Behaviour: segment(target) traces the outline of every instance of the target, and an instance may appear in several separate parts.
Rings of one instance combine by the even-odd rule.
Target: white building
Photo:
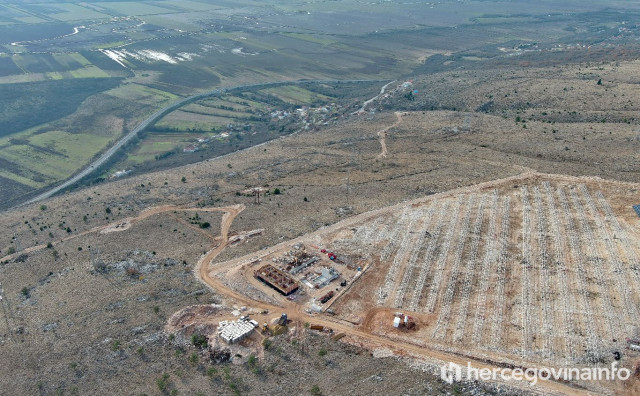
[[[218,326],[218,334],[222,339],[228,343],[235,343],[241,340],[251,333],[257,325],[256,321],[239,320],[237,321],[221,321]]]

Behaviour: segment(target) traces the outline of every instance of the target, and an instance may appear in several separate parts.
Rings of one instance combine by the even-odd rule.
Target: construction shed
[[[255,271],[254,276],[278,291],[285,296],[291,294],[299,288],[299,283],[289,275],[273,266],[269,263]]]

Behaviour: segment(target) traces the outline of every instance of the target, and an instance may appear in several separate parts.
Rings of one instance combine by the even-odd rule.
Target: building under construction
[[[271,265],[269,263],[255,271],[254,276],[264,282],[286,296],[292,293],[298,289],[299,285],[297,281],[287,274]]]

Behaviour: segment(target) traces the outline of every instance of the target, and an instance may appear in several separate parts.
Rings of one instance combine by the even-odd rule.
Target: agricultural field
[[[604,49],[622,42],[629,44],[628,58],[639,29],[625,20],[636,16],[635,5],[625,4],[624,18],[616,11],[598,12],[598,2],[579,2],[580,13],[566,17],[566,9],[553,4],[544,14],[527,2],[514,2],[512,11],[516,16],[496,14],[502,5],[492,2],[445,2],[432,5],[384,2],[374,5],[364,14],[358,1],[301,3],[233,2],[165,1],[152,2],[28,3],[8,0],[0,4],[0,116],[7,121],[1,134],[19,138],[32,135],[32,128],[101,135],[103,116],[90,117],[83,109],[82,100],[95,104],[104,90],[109,90],[109,102],[121,125],[120,136],[136,127],[136,123],[159,108],[153,103],[167,106],[183,98],[206,90],[260,83],[310,79],[344,80],[359,79],[390,80],[418,74],[513,64],[538,56],[537,60],[564,56],[565,50],[593,46]],[[266,96],[274,111],[301,105],[313,106],[333,102],[346,106],[344,91],[320,92],[291,86],[271,87],[241,99],[243,105],[197,103],[175,111],[155,125],[165,132],[171,130],[186,132],[219,130],[230,124],[255,125],[264,122]],[[5,176],[17,183],[27,183],[19,191],[43,188],[81,171],[89,156],[79,155],[53,177],[39,177],[35,169],[6,156]],[[100,180],[122,165],[121,161],[135,144],[130,145],[94,177]],[[229,143],[233,149],[248,147],[248,141],[261,144],[266,138],[255,137]],[[63,90],[70,100],[54,101],[47,94]],[[228,148],[194,156],[195,159],[228,152]],[[92,155],[107,149],[103,145],[92,151]],[[142,158],[151,158],[145,154],[132,161],[139,165]],[[143,171],[158,168],[146,163]],[[74,123],[69,126],[65,117],[73,117]],[[23,84],[39,84],[35,90]],[[39,116],[23,117],[25,111]],[[110,131],[110,142],[118,141]],[[143,152],[151,154],[157,147]],[[11,206],[7,200],[0,205]]]
[[[627,350],[625,337],[635,337],[633,305],[638,306],[638,286],[633,253],[638,254],[637,228],[640,220],[630,207],[637,202],[638,174],[637,89],[633,89],[637,61],[599,61],[545,67],[455,70],[363,86],[322,85],[307,89],[348,104],[322,128],[302,131],[214,159],[204,150],[166,157],[167,169],[157,173],[141,164],[130,176],[90,186],[5,212],[0,237],[2,287],[14,315],[0,333],[6,352],[4,386],[18,394],[35,392],[42,371],[12,361],[35,362],[60,374],[43,380],[43,388],[95,393],[101,382],[118,384],[125,375],[136,393],[156,393],[157,365],[166,368],[180,393],[211,390],[211,380],[175,350],[183,347],[162,335],[169,316],[189,305],[214,303],[253,307],[268,304],[271,315],[289,311],[291,317],[350,334],[333,345],[323,364],[349,345],[358,345],[396,362],[409,351],[437,367],[452,359],[469,360],[494,367],[571,366],[607,366],[619,350],[623,367],[631,367],[640,357]],[[320,257],[324,248],[356,269],[334,262],[343,278],[291,300],[256,282],[248,265],[264,254],[263,265],[293,249],[298,242]],[[246,238],[226,247],[212,263],[210,276],[222,284],[212,295],[194,276],[193,266],[211,249],[218,249],[220,224],[229,225],[229,239]],[[256,92],[245,89],[196,102],[208,108],[225,106],[247,113],[245,102],[269,107]],[[574,393],[636,394],[640,383],[635,376],[626,384],[577,383]],[[168,145],[194,133],[147,130],[142,140],[158,135],[140,155],[149,160]],[[120,97],[104,94],[92,106],[113,118],[103,119],[104,125],[128,125],[116,110]],[[250,394],[264,388],[264,378],[239,365],[228,365],[246,380],[243,390]],[[414,331],[395,330],[392,325],[397,310],[411,316],[417,325]],[[92,271],[89,247],[97,249],[110,270],[104,274]],[[134,86],[126,90],[137,99],[127,102],[127,108],[156,96]],[[203,207],[235,208],[237,216],[204,216]],[[330,290],[335,292],[317,314],[307,313],[313,298],[322,300]],[[130,258],[137,268],[158,268],[138,278],[125,273]],[[257,203],[246,191],[255,186],[271,191]],[[244,140],[230,142],[229,149],[258,136],[242,130]],[[104,356],[123,356],[126,366],[115,366]],[[132,223],[131,219],[153,213],[152,207],[165,212]],[[81,351],[101,345],[96,353],[85,357]],[[121,231],[105,234],[91,231],[105,227]],[[267,382],[288,377],[267,372]],[[263,350],[266,363],[279,352]],[[84,376],[68,369],[76,361]],[[425,373],[411,384],[434,379]],[[197,220],[183,208],[193,208],[202,220]],[[560,170],[575,177],[547,175]],[[325,252],[320,265],[332,265]],[[122,345],[101,344],[108,337]],[[30,337],[41,339],[43,344],[26,342]],[[323,389],[337,389],[318,379]],[[197,163],[185,165],[182,155]],[[143,345],[143,358],[134,352]],[[207,221],[210,229],[194,224]],[[178,265],[164,266],[169,258]]]
[[[283,382],[293,394],[407,394],[640,395],[640,323],[640,178],[639,3],[626,1],[442,0],[438,2],[345,0],[283,1],[246,0],[58,1],[0,0],[0,249],[0,394],[268,394],[281,392]],[[447,384],[440,378],[440,366],[467,361],[487,368],[600,368],[615,363],[634,372],[628,381],[547,381],[536,385],[487,381]],[[235,346],[218,343],[215,326],[242,314],[268,326]],[[281,327],[271,326],[284,312],[290,317]],[[226,355],[234,364],[221,363],[217,356]]]
[[[157,161],[164,157],[174,154],[182,153],[184,147],[194,144],[203,135],[199,133],[179,133],[173,132],[171,133],[155,133],[151,136],[142,139],[136,148],[132,149],[126,160],[114,166],[113,169],[122,168],[129,169],[132,167],[145,163]]]
[[[333,98],[320,94],[315,93],[298,86],[283,86],[285,87],[269,88],[259,92],[262,93],[273,96],[284,102],[295,105],[310,105],[316,103],[329,103]]]
[[[18,130],[4,129],[5,136],[0,137],[0,161],[3,165],[0,170],[3,180],[12,181],[3,194],[3,202],[11,201],[24,194],[64,180],[81,168],[120,137],[125,130],[134,128],[148,112],[159,108],[176,99],[175,95],[138,84],[119,84],[121,79],[72,79],[58,81],[21,84],[22,90],[20,95],[6,95],[3,99],[7,106],[1,116],[5,118],[7,125],[14,125]],[[67,90],[67,98],[62,102],[55,99],[61,87]],[[24,105],[30,103],[30,107]]]
[[[129,150],[104,173],[105,177],[123,169],[131,170],[136,172],[163,169],[225,154],[297,132],[318,129],[334,123],[351,108],[342,104],[374,95],[380,83],[326,84],[307,83],[298,85],[282,85],[268,88],[250,87],[233,91],[220,96],[212,96],[186,105],[167,114],[152,125]]]

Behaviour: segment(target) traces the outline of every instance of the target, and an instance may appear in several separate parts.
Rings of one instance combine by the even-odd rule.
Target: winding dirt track
[[[224,212],[221,222],[221,240],[219,244],[204,255],[198,262],[194,270],[196,277],[217,293],[242,304],[272,312],[285,313],[291,320],[307,321],[333,329],[336,333],[344,333],[369,342],[375,345],[407,353],[414,356],[423,356],[446,362],[451,362],[466,366],[468,361],[472,361],[475,368],[501,369],[501,367],[474,360],[469,358],[443,352],[426,347],[405,342],[392,340],[366,332],[366,326],[356,327],[348,322],[333,318],[307,315],[300,304],[289,301],[284,302],[282,306],[277,306],[261,301],[254,300],[229,288],[216,278],[210,275],[210,266],[212,262],[228,245],[229,237],[229,231],[235,217],[246,208],[243,204],[226,207],[187,208],[170,205],[153,207],[143,211],[139,216],[124,219],[77,234],[68,237],[59,242],[71,240],[90,233],[95,233],[107,229],[120,232],[125,231],[136,223],[154,215],[172,211]],[[594,394],[562,383],[551,381],[539,381],[537,387],[548,393],[574,395]],[[22,254],[45,249],[46,245],[38,245],[12,255],[2,257],[1,261],[10,260]],[[128,223],[126,228],[114,228],[116,224]],[[397,124],[401,119],[401,114],[397,114],[398,118]]]
[[[226,244],[227,238],[228,230],[235,215],[244,209],[244,205],[237,205],[229,207],[185,208],[173,205],[165,205],[150,208],[142,211],[138,216],[125,218],[119,220],[115,222],[93,228],[77,234],[73,234],[63,238],[56,242],[52,242],[53,246],[88,234],[106,231],[113,232],[120,232],[128,230],[133,225],[152,216],[163,213],[175,211],[200,212],[224,212],[223,219],[223,228],[222,235]],[[42,244],[30,247],[10,255],[0,258],[0,261],[9,261],[15,259],[20,255],[35,252],[47,248],[47,245]],[[189,226],[198,232],[204,231],[187,223],[185,225]],[[230,220],[226,229],[224,228],[226,217]],[[115,228],[118,224],[125,224],[125,227]],[[234,213],[232,217],[229,217],[229,213]],[[208,233],[207,236],[213,239]],[[177,217],[176,221],[181,221]]]
[[[386,158],[388,153],[386,142],[386,135],[389,130],[393,128],[398,126],[402,121],[402,117],[405,113],[396,111],[394,115],[398,118],[395,123],[379,131],[377,134],[379,137],[381,148],[381,152],[378,156],[378,158]]]
[[[464,366],[471,360],[475,368],[501,369],[501,367],[492,365],[465,357],[455,355],[404,342],[391,340],[371,334],[348,323],[340,320],[308,315],[304,312],[301,305],[288,301],[284,302],[282,307],[252,299],[231,289],[210,275],[210,264],[228,245],[228,232],[234,218],[244,209],[244,204],[238,206],[220,209],[226,211],[222,219],[221,229],[222,241],[219,245],[207,253],[196,265],[195,272],[198,278],[217,293],[234,300],[238,303],[272,312],[286,313],[289,319],[300,321],[311,321],[316,324],[333,329],[337,333],[344,333],[370,342],[381,347],[386,347],[393,350],[400,350],[415,356],[425,356],[447,362],[452,362]],[[585,390],[578,389],[562,383],[550,381],[539,381],[537,387],[543,389],[546,394],[588,395],[595,394]],[[399,123],[402,114],[397,114]]]

